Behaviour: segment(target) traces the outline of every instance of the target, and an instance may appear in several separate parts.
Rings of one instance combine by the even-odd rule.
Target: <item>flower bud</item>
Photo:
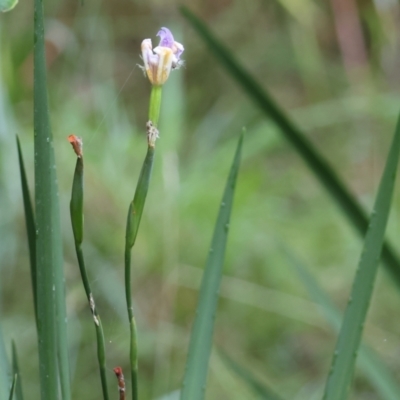
[[[183,65],[183,61],[179,59],[184,49],[183,45],[175,41],[170,30],[164,27],[156,35],[160,37],[160,42],[158,46],[153,49],[151,39],[147,39],[143,40],[141,47],[144,64],[143,70],[145,71],[152,85],[161,86],[166,82],[172,69],[177,69]]]

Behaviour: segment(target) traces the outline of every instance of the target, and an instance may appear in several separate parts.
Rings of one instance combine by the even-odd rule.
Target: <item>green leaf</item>
[[[83,195],[84,191],[83,176],[84,165],[83,160],[83,156],[77,158],[77,160],[73,180],[73,184],[71,192],[70,210],[71,220],[75,243],[81,246],[83,239],[83,226],[84,222],[83,209]],[[87,290],[87,295],[91,291]]]
[[[243,137],[243,133],[239,140],[235,156],[230,171],[215,227],[207,262],[204,272],[200,290],[196,316],[191,335],[184,379],[181,394],[181,400],[202,400],[204,396],[209,360],[211,351],[215,316],[218,302],[218,293],[222,276],[222,271],[229,228],[229,224],[236,182],[240,164],[241,152]]]
[[[397,400],[400,392],[400,388],[389,371],[374,351],[366,345],[361,344],[360,349],[358,363],[361,368],[383,400]],[[323,312],[327,320],[335,330],[340,331],[342,317],[340,312],[307,269],[291,252],[284,248],[284,250],[291,264],[295,269],[300,279],[308,291],[310,296],[316,303],[320,304]]]
[[[12,342],[12,365],[13,375],[18,377],[16,384],[15,393],[16,391],[16,399],[19,400],[23,400],[22,384],[21,380],[21,376],[19,368],[19,364],[18,359],[16,346],[14,340]]]
[[[24,165],[23,157],[21,149],[20,142],[17,135],[17,145],[19,162],[21,181],[23,200],[25,216],[25,221],[27,233],[29,251],[30,261],[30,266],[32,290],[33,293],[34,309],[36,321],[37,326],[37,294],[36,287],[37,289],[36,274],[36,228],[35,224],[34,215],[28,183]]]
[[[13,378],[12,384],[9,395],[9,400],[13,400],[15,391],[16,383],[18,379],[16,373]]]
[[[83,211],[84,189],[84,166],[83,155],[78,156],[75,169],[71,194],[70,209],[71,222],[72,226],[78,263],[85,292],[93,318],[96,332],[97,348],[97,352],[102,390],[104,400],[109,400],[106,367],[105,343],[102,323],[98,312],[90,285],[86,269],[82,248],[84,217]]]
[[[220,352],[221,356],[224,361],[238,376],[242,378],[247,384],[257,395],[257,399],[274,400],[282,400],[282,398],[276,394],[273,390],[269,388],[263,383],[258,380],[253,374],[253,373],[237,363],[224,352]]]
[[[0,0],[0,12],[6,12],[11,10],[17,5],[18,1],[19,0]]]
[[[155,148],[151,145],[149,145],[139,178],[133,199],[129,207],[127,219],[125,247],[125,288],[128,316],[130,327],[130,355],[132,394],[132,400],[138,400],[138,387],[137,380],[138,368],[137,337],[136,322],[134,317],[133,310],[131,288],[131,250],[135,243],[145,203],[150,182],[154,158]]]
[[[46,76],[43,4],[42,0],[34,0],[34,133],[35,167],[35,200],[36,222],[36,262],[39,359],[40,384],[42,400],[58,399],[58,378],[60,381],[63,400],[69,400],[71,396],[70,391],[70,378],[68,354],[67,329],[67,323],[63,269],[63,263],[62,242],[60,224],[58,191],[53,146],[53,140],[49,121]]]
[[[354,367],[366,317],[371,298],[386,228],[394,187],[400,149],[400,116],[398,121],[383,175],[380,183],[370,222],[349,300],[334,354],[330,373],[326,385],[324,399],[328,400],[347,399],[354,371]]]
[[[367,215],[344,184],[330,166],[325,158],[321,155],[304,134],[285,114],[266,91],[262,90],[262,85],[255,80],[235,58],[231,53],[214,35],[203,22],[183,6],[179,10],[197,32],[221,64],[247,94],[264,113],[268,117],[272,119],[280,129],[285,138],[290,142],[345,214],[363,237],[368,227],[368,220]],[[382,259],[396,281],[400,286],[400,260],[388,243],[384,243],[382,254]]]

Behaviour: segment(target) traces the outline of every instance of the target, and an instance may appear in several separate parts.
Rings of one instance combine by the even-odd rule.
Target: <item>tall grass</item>
[[[386,165],[370,218],[365,210],[372,200],[360,198],[341,177],[329,149],[321,149],[298,123],[301,110],[291,116],[273,98],[285,96],[274,88],[271,95],[260,78],[254,75],[248,58],[240,58],[241,35],[227,47],[200,18],[183,6],[180,11],[191,28],[184,37],[188,83],[186,88],[176,81],[167,82],[162,101],[160,85],[140,89],[140,73],[131,65],[120,85],[100,79],[91,81],[89,92],[96,85],[96,104],[103,108],[100,118],[85,101],[87,93],[78,85],[72,100],[60,101],[59,93],[74,85],[73,75],[66,66],[61,81],[46,78],[51,65],[74,59],[76,70],[95,67],[101,75],[104,60],[91,45],[80,55],[72,48],[55,61],[51,59],[58,35],[66,32],[45,22],[42,0],[34,0],[33,98],[34,151],[22,152],[29,144],[25,135],[19,135],[12,171],[3,169],[0,176],[11,177],[19,163],[29,257],[24,258],[33,290],[18,291],[18,304],[31,299],[33,316],[24,330],[18,318],[5,315],[6,342],[0,331],[0,400],[22,399],[39,388],[41,400],[81,398],[126,399],[167,398],[195,399],[228,397],[234,400],[253,395],[268,399],[319,398],[321,383],[328,375],[324,397],[328,399],[366,398],[375,390],[384,400],[396,399],[398,383],[391,372],[395,360],[361,344],[380,258],[396,283],[400,280],[400,263],[396,251],[385,238],[395,187],[395,176],[400,148],[400,130],[398,126],[388,155],[382,158]],[[288,233],[295,224],[302,231],[295,240],[305,255],[312,244],[315,258],[326,250],[336,271],[314,269],[313,273],[325,278],[341,300],[347,295],[338,292],[336,278],[348,284],[353,279],[346,269],[354,263],[358,254],[357,243],[333,215],[336,204],[363,239],[363,250],[344,318],[318,286],[313,275],[293,261],[301,277],[283,272],[281,251],[275,249],[275,227],[284,221]],[[306,2],[307,12],[296,10],[290,2],[281,1],[277,12],[291,15],[286,39],[306,48],[311,60],[303,59],[299,47],[292,51],[308,96],[329,96],[330,82],[319,76],[317,88],[312,76],[323,68],[324,58],[313,30],[315,19],[322,11]],[[88,183],[84,196],[83,153],[78,149],[70,203],[73,238],[64,231],[65,200],[72,168],[64,154],[66,126],[77,128],[76,133],[85,137],[85,175]],[[67,30],[69,39],[82,30],[89,38],[106,37],[112,52],[113,29],[96,34],[94,18],[97,5],[82,3],[75,21]],[[302,299],[301,280],[316,303],[321,303],[335,332],[339,332],[336,349],[328,357],[326,349],[334,336],[315,311],[317,306]],[[243,122],[249,127],[243,152],[240,137],[221,203],[219,198],[236,133]],[[307,215],[308,200],[320,188],[306,177],[309,172],[329,195]],[[130,76],[134,76],[135,118],[128,97],[117,88],[126,86]],[[278,135],[283,136],[310,169],[306,170],[295,164]],[[196,59],[196,44],[203,41],[222,68],[215,78],[214,60],[205,53]],[[5,47],[1,65],[10,77],[18,55],[9,58]],[[343,235],[348,256],[336,255],[332,243]],[[309,122],[328,126],[337,116],[327,114]],[[124,239],[124,205],[133,193],[132,180],[137,185],[129,206]],[[202,261],[213,229],[214,233],[204,271],[197,267]],[[24,288],[29,277],[17,272],[18,277],[6,278]],[[363,375],[353,384],[358,352]],[[242,23],[250,15],[263,18],[250,7],[240,15]],[[358,85],[347,64],[343,73],[353,86]],[[0,0],[0,12],[13,8],[15,2]],[[20,94],[12,93],[16,115],[25,107],[15,100]],[[142,24],[137,41],[147,37],[148,24]],[[225,83],[230,91],[223,99],[216,96]],[[329,236],[320,235],[322,222],[328,224]],[[1,234],[13,235],[13,229],[0,225]],[[174,99],[181,102],[178,115],[174,114]],[[388,95],[386,103],[397,109],[397,103]],[[297,182],[290,191],[285,187],[291,178]],[[29,181],[35,179],[32,205]],[[236,186],[241,157],[243,161],[241,178]],[[125,296],[129,324],[121,304]],[[215,225],[211,221],[219,203],[219,210]],[[212,357],[215,343],[220,349],[217,357]],[[193,65],[196,69],[195,85],[191,77]],[[148,143],[144,153],[146,120]],[[95,330],[85,331],[88,323],[95,325]],[[5,17],[26,6],[21,4]],[[399,287],[392,285],[393,299]],[[28,347],[37,336],[37,346]],[[9,347],[9,336],[17,337]],[[111,383],[113,369],[118,375]],[[375,12],[371,21],[380,21]],[[84,237],[84,210],[87,217]],[[155,154],[155,138],[160,134]],[[367,337],[375,345],[379,339]],[[218,36],[230,34],[222,29]],[[216,9],[213,21],[218,26]],[[155,324],[160,334],[155,339]],[[30,67],[28,60],[20,69]],[[382,170],[379,162],[374,171]],[[336,107],[324,104],[331,111]],[[56,127],[54,139],[51,126]]]

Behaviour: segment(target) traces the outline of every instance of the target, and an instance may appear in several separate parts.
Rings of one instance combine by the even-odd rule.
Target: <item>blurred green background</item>
[[[175,0],[45,1],[49,98],[60,194],[74,399],[98,400],[101,390],[97,367],[95,334],[77,266],[69,217],[69,202],[75,158],[66,137],[72,133],[83,136],[86,174],[84,251],[96,300],[105,330],[110,384],[118,391],[112,368],[119,364],[128,372],[128,327],[123,288],[123,256],[126,215],[146,151],[145,125],[151,85],[140,70],[140,42],[145,38],[153,38],[161,26],[168,26],[184,47],[185,68],[172,73],[164,89],[154,174],[133,256],[133,289],[139,333],[141,399],[158,399],[180,387],[201,276],[220,200],[238,135],[244,125],[247,129],[242,166],[237,187],[215,333],[215,350],[220,348],[287,399],[319,399],[329,369],[336,336],[304,289],[282,248],[282,244],[302,260],[339,307],[344,309],[361,250],[361,240],[319,183],[272,123],[254,106],[208,52],[199,38],[181,17]],[[400,5],[396,0],[256,1],[207,0],[186,2],[230,49],[308,135],[366,209],[370,210],[400,106]],[[19,134],[33,194],[33,3],[21,1],[12,12],[0,15],[0,289],[1,325],[8,354],[12,338],[18,344],[24,393],[30,399],[39,399],[37,348],[29,270],[29,265],[15,137]],[[400,382],[398,293],[386,272],[380,270],[364,336]],[[217,351],[212,354],[206,399],[256,399],[255,395],[225,364]],[[353,399],[380,399],[368,381],[359,370],[355,376]],[[400,197],[397,189],[388,229],[388,238],[398,248]]]

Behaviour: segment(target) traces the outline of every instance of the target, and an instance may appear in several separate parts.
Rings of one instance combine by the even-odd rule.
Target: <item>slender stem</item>
[[[77,157],[77,160],[74,177],[70,207],[72,225],[75,242],[75,247],[80,271],[84,288],[93,318],[96,332],[97,346],[97,354],[99,366],[103,397],[104,400],[109,400],[106,372],[105,341],[103,329],[100,317],[98,313],[90,286],[85,264],[82,248],[83,234],[83,155]]]
[[[136,327],[136,323],[133,312],[131,286],[131,250],[135,243],[148,190],[154,158],[154,147],[148,146],[147,153],[141,171],[137,185],[133,201],[130,203],[127,220],[125,250],[125,287],[128,317],[130,328],[130,358],[131,370],[132,392],[132,400],[138,400],[138,394],[137,378],[138,368],[137,337]]]
[[[150,99],[149,111],[148,140],[148,149],[140,174],[133,201],[130,204],[128,212],[126,231],[125,252],[125,287],[128,317],[130,328],[130,357],[131,373],[132,395],[132,400],[138,400],[138,386],[137,381],[138,367],[137,334],[136,323],[133,312],[131,286],[131,250],[135,243],[146,198],[150,181],[154,157],[155,145],[155,140],[158,136],[157,126],[159,120],[162,90],[162,86],[153,86]],[[154,132],[151,130],[155,128]]]
[[[151,97],[150,95],[149,115],[149,119],[153,124],[156,128],[158,125],[159,117],[160,113],[161,103],[162,90],[162,86],[152,86]]]
[[[81,244],[75,241],[75,248],[78,261],[78,265],[79,267],[82,280],[86,296],[89,302],[90,302],[91,291],[85,265]]]
[[[132,300],[131,291],[131,247],[126,246],[125,251],[125,273],[126,271],[125,279],[126,297],[128,312],[128,316],[130,328],[130,352],[129,354],[131,369],[132,400],[138,400],[138,387],[137,382],[138,364],[137,341],[137,336],[136,323],[133,312]],[[132,202],[130,208],[130,210],[132,206]]]

